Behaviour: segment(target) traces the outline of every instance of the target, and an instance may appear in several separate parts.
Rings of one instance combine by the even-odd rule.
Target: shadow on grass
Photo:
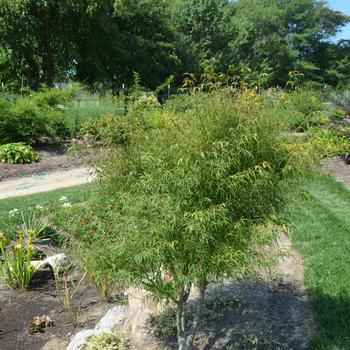
[[[326,295],[320,290],[310,290],[310,295],[314,311],[315,319],[317,324],[318,332],[317,337],[310,343],[310,349],[315,350],[346,350],[350,349],[350,295],[349,291],[337,296],[330,296]]]

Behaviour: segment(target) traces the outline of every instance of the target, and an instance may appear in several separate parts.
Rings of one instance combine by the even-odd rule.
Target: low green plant
[[[343,156],[350,152],[350,146],[349,139],[343,136],[338,135],[331,129],[313,129],[315,130],[310,130],[308,134],[311,138],[311,142],[312,146],[318,155],[322,158],[339,156]]]
[[[35,236],[35,238],[47,238],[50,234],[47,233],[51,231],[49,228],[49,222],[42,216],[40,212],[41,210],[41,206],[37,206],[34,210],[30,210],[29,212],[25,213],[21,212],[21,214],[22,222],[20,226],[22,231],[25,233],[23,234],[29,235],[29,232],[33,232]]]
[[[93,336],[90,342],[85,349],[86,350],[125,350],[126,348],[126,343],[125,338],[122,333],[104,333],[97,335]]]
[[[340,109],[333,109],[332,111],[331,109],[331,114],[330,116],[331,120],[342,120],[346,118],[346,112],[344,110]]]
[[[83,323],[79,317],[80,311],[80,306],[75,303],[74,297],[78,293],[79,289],[87,274],[87,270],[76,284],[73,279],[69,278],[69,266],[61,275],[58,271],[54,271],[57,295],[58,295],[58,299],[63,308],[68,314],[70,320],[74,326],[81,326]]]
[[[14,289],[20,288],[24,289],[28,287],[37,268],[30,262],[42,257],[43,253],[33,245],[33,240],[44,237],[49,224],[38,212],[44,208],[37,206],[34,210],[30,210],[28,213],[24,213],[17,208],[11,210],[7,213],[11,221],[8,223],[3,223],[7,229],[6,235],[1,230],[0,235],[0,250],[2,256],[0,262],[0,275],[5,281],[9,288]],[[11,245],[11,239],[14,239],[16,243]],[[17,217],[21,218],[19,223]]]
[[[10,241],[6,239],[4,233],[0,231],[0,248],[2,256],[2,261],[0,261],[0,276],[5,282],[10,289],[17,289],[19,288],[24,289],[28,287],[35,273],[35,267],[31,263],[32,256],[36,250],[32,243],[34,236],[34,231],[29,230],[27,237],[23,232],[20,232],[17,244],[13,247],[9,247]]]
[[[0,146],[0,162],[4,163],[17,164],[24,164],[37,162],[39,159],[38,155],[32,147],[23,143],[8,143]]]

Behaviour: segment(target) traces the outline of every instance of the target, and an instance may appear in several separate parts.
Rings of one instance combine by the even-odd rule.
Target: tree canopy
[[[235,1],[221,0],[98,0],[59,1],[51,0],[0,0],[0,80],[7,86],[15,89],[22,85],[35,89],[44,84],[51,86],[53,82],[71,78],[92,86],[98,83],[109,85],[112,79],[126,83],[131,82],[134,70],[140,73],[145,85],[153,89],[172,74],[180,81],[185,72],[199,72],[202,61],[213,60],[217,69],[226,70],[229,66],[248,67],[255,71],[271,71],[269,85],[283,84],[287,81],[289,71],[297,70],[304,74],[306,79],[325,84],[344,85],[350,72],[349,41],[335,42],[334,35],[350,20],[347,16],[330,8],[325,1],[313,0],[239,0]]]

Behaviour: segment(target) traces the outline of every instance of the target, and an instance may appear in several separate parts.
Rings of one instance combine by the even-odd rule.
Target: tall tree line
[[[350,74],[350,45],[348,41],[334,42],[334,35],[349,21],[349,17],[329,8],[326,1],[312,0],[101,0],[0,0],[0,81],[16,90],[23,85],[35,89],[44,84],[51,86],[53,82],[71,78],[89,85],[108,84],[114,79],[118,84],[131,82],[134,70],[140,74],[145,85],[153,89],[172,73],[180,82],[185,72],[199,72],[203,62],[210,60],[218,70],[225,71],[230,66],[249,68],[254,71],[269,72],[269,85],[285,84],[289,71],[297,70],[304,74],[306,79],[324,84],[345,85]]]

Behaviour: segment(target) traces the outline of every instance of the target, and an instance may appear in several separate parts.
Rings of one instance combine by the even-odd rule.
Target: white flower
[[[44,209],[43,208],[43,206],[42,206],[38,204],[38,205],[35,206],[35,209],[40,210]]]
[[[72,206],[69,202],[65,202],[63,205],[64,208],[68,208]]]
[[[68,202],[68,197],[64,196],[60,196],[62,197],[59,199],[59,201],[64,203]]]
[[[19,209],[15,208],[9,211],[9,215],[10,217],[14,217],[19,214]]]

